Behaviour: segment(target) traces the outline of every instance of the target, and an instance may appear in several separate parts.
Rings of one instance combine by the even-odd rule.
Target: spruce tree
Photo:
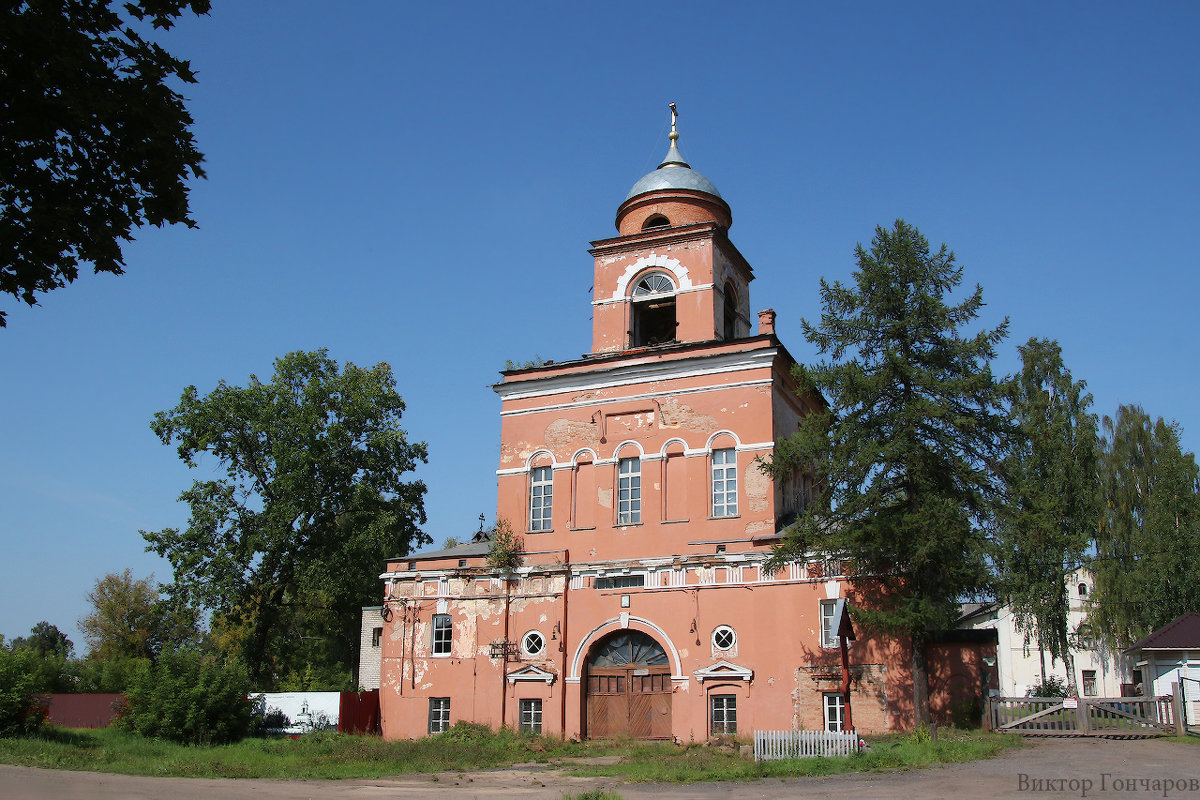
[[[1105,505],[1095,539],[1095,557],[1091,567],[1096,585],[1089,604],[1089,621],[1119,646],[1127,646],[1185,612],[1200,609],[1200,485],[1195,456],[1181,450],[1179,428],[1175,423],[1152,419],[1137,405],[1119,407],[1116,420],[1104,417],[1100,472]]]
[[[829,401],[829,411],[808,416],[793,437],[779,441],[768,468],[778,480],[800,469],[817,473],[819,495],[788,530],[774,557],[777,564],[819,552],[835,553],[850,561],[857,575],[852,605],[855,618],[865,625],[910,639],[914,706],[917,722],[929,722],[927,643],[957,617],[959,600],[987,588],[990,576],[983,522],[999,488],[995,470],[1007,424],[990,364],[1008,323],[967,336],[961,331],[976,319],[984,303],[979,286],[953,305],[948,295],[962,282],[962,270],[944,244],[935,254],[917,229],[899,220],[891,231],[878,226],[869,251],[858,245],[852,286],[821,281],[822,315],[819,324],[803,323],[805,337],[828,359],[811,368],[795,370],[801,391],[819,390]]]
[[[1096,465],[1098,443],[1097,418],[1088,411],[1092,399],[1083,381],[1075,382],[1062,360],[1059,343],[1044,339],[1032,339],[1019,349],[1023,370],[1004,383],[1014,430],[1003,466],[1006,493],[997,515],[997,560],[1000,593],[1028,643],[1035,640],[1042,655],[1042,684],[1046,684],[1045,655],[1064,662],[1069,688],[1076,694],[1068,617],[1069,601],[1065,576],[1083,564],[1099,511]]]

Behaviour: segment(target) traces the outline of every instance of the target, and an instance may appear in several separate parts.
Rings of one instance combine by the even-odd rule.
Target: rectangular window
[[[542,699],[520,699],[519,704],[519,730],[538,734],[542,733]]]
[[[825,730],[832,732],[842,732],[844,723],[844,696],[840,693],[825,693],[823,699]]]
[[[450,698],[446,697],[435,697],[429,699],[429,735],[441,733],[449,729],[450,723]]]
[[[599,589],[609,589],[620,588],[641,587],[645,586],[645,574],[637,574],[635,575],[621,575],[597,577],[594,582],[594,588]]]
[[[737,492],[737,470],[736,451],[732,448],[713,450],[712,457],[711,476],[712,517],[733,517],[738,515]]]
[[[539,467],[533,469],[530,474],[530,519],[529,530],[534,531],[547,531],[552,529],[553,484],[552,467]]]
[[[710,695],[710,735],[729,734],[733,735],[737,733],[736,703],[736,696],[730,694]]]
[[[835,648],[839,646],[837,632],[834,628],[834,614],[836,606],[836,600],[830,599],[820,600],[821,632],[820,644],[824,648]]]
[[[1082,670],[1083,695],[1088,697],[1097,696],[1096,670]]]
[[[431,649],[432,655],[439,656],[447,656],[451,654],[452,631],[451,617],[447,614],[434,614],[433,619],[432,644]]]
[[[372,647],[379,647],[381,642],[383,627],[375,627],[372,631]]]
[[[641,520],[641,481],[640,458],[624,458],[619,460],[618,475],[618,524],[622,525],[631,524],[639,524]]]

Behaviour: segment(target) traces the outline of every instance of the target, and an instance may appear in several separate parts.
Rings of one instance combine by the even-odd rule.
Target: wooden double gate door
[[[671,714],[672,688],[666,654],[660,645],[648,636],[636,631],[621,631],[601,641],[588,661],[586,703],[587,737],[592,738],[610,738],[624,734],[634,738],[659,739],[672,737]]]

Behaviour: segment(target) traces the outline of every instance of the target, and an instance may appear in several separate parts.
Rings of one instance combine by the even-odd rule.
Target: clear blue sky
[[[1193,311],[1200,288],[1198,123],[1200,3],[1145,3],[567,3],[217,2],[210,17],[187,20],[158,40],[192,63],[200,82],[185,89],[208,174],[191,195],[199,229],[145,230],[127,250],[126,276],[85,276],[32,309],[4,298],[10,327],[0,332],[0,420],[0,633],[12,638],[45,618],[82,644],[75,628],[96,578],[125,567],[169,581],[170,566],[145,552],[138,531],[187,524],[177,496],[195,477],[148,430],[154,412],[174,406],[183,388],[270,375],[275,356],[325,346],[338,361],[391,363],[407,405],[406,429],[429,444],[427,529],[437,543],[475,530],[480,511],[494,517],[499,424],[492,384],[506,359],[578,357],[590,345],[591,240],[612,236],[614,212],[628,190],[667,151],[668,101],[679,103],[682,153],[717,185],[734,210],[733,239],[756,270],[750,305],[779,311],[778,334],[801,361],[813,358],[798,321],[819,315],[818,278],[848,279],[855,242],[869,242],[875,225],[903,218],[956,251],[969,283],[985,287],[985,324],[1012,319],[997,371],[1014,369],[1016,346],[1032,336],[1056,337],[1075,376],[1087,380],[1102,415],[1127,402],[1181,423],[1189,450],[1200,442],[1199,348]]]

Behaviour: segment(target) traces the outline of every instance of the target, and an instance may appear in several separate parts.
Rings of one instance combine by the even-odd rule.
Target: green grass
[[[684,748],[667,745],[634,745],[628,758],[615,765],[570,767],[569,773],[581,776],[610,776],[633,782],[659,782],[686,783],[700,781],[743,781],[769,777],[821,776],[851,772],[877,771],[927,767],[935,764],[956,763],[994,757],[1009,748],[1022,745],[1020,738],[1015,736],[949,729],[941,729],[938,742],[917,743],[910,735],[867,737],[871,747],[862,754],[844,757],[798,759],[762,762],[748,761],[720,749],[695,746]]]
[[[906,736],[874,738],[870,752],[858,756],[754,763],[718,748],[632,741],[575,743],[460,724],[444,735],[419,740],[387,742],[379,738],[317,733],[294,739],[249,739],[229,746],[186,746],[112,730],[73,730],[51,729],[36,737],[0,740],[0,762],[24,766],[156,776],[305,779],[375,778],[404,773],[457,772],[531,762],[562,762],[562,769],[579,776],[614,776],[623,780],[685,783],[697,781],[736,780],[920,767],[990,757],[1020,742],[1019,737],[942,729],[938,742],[918,744]],[[586,765],[570,762],[570,758],[618,755],[622,760],[614,765]]]

